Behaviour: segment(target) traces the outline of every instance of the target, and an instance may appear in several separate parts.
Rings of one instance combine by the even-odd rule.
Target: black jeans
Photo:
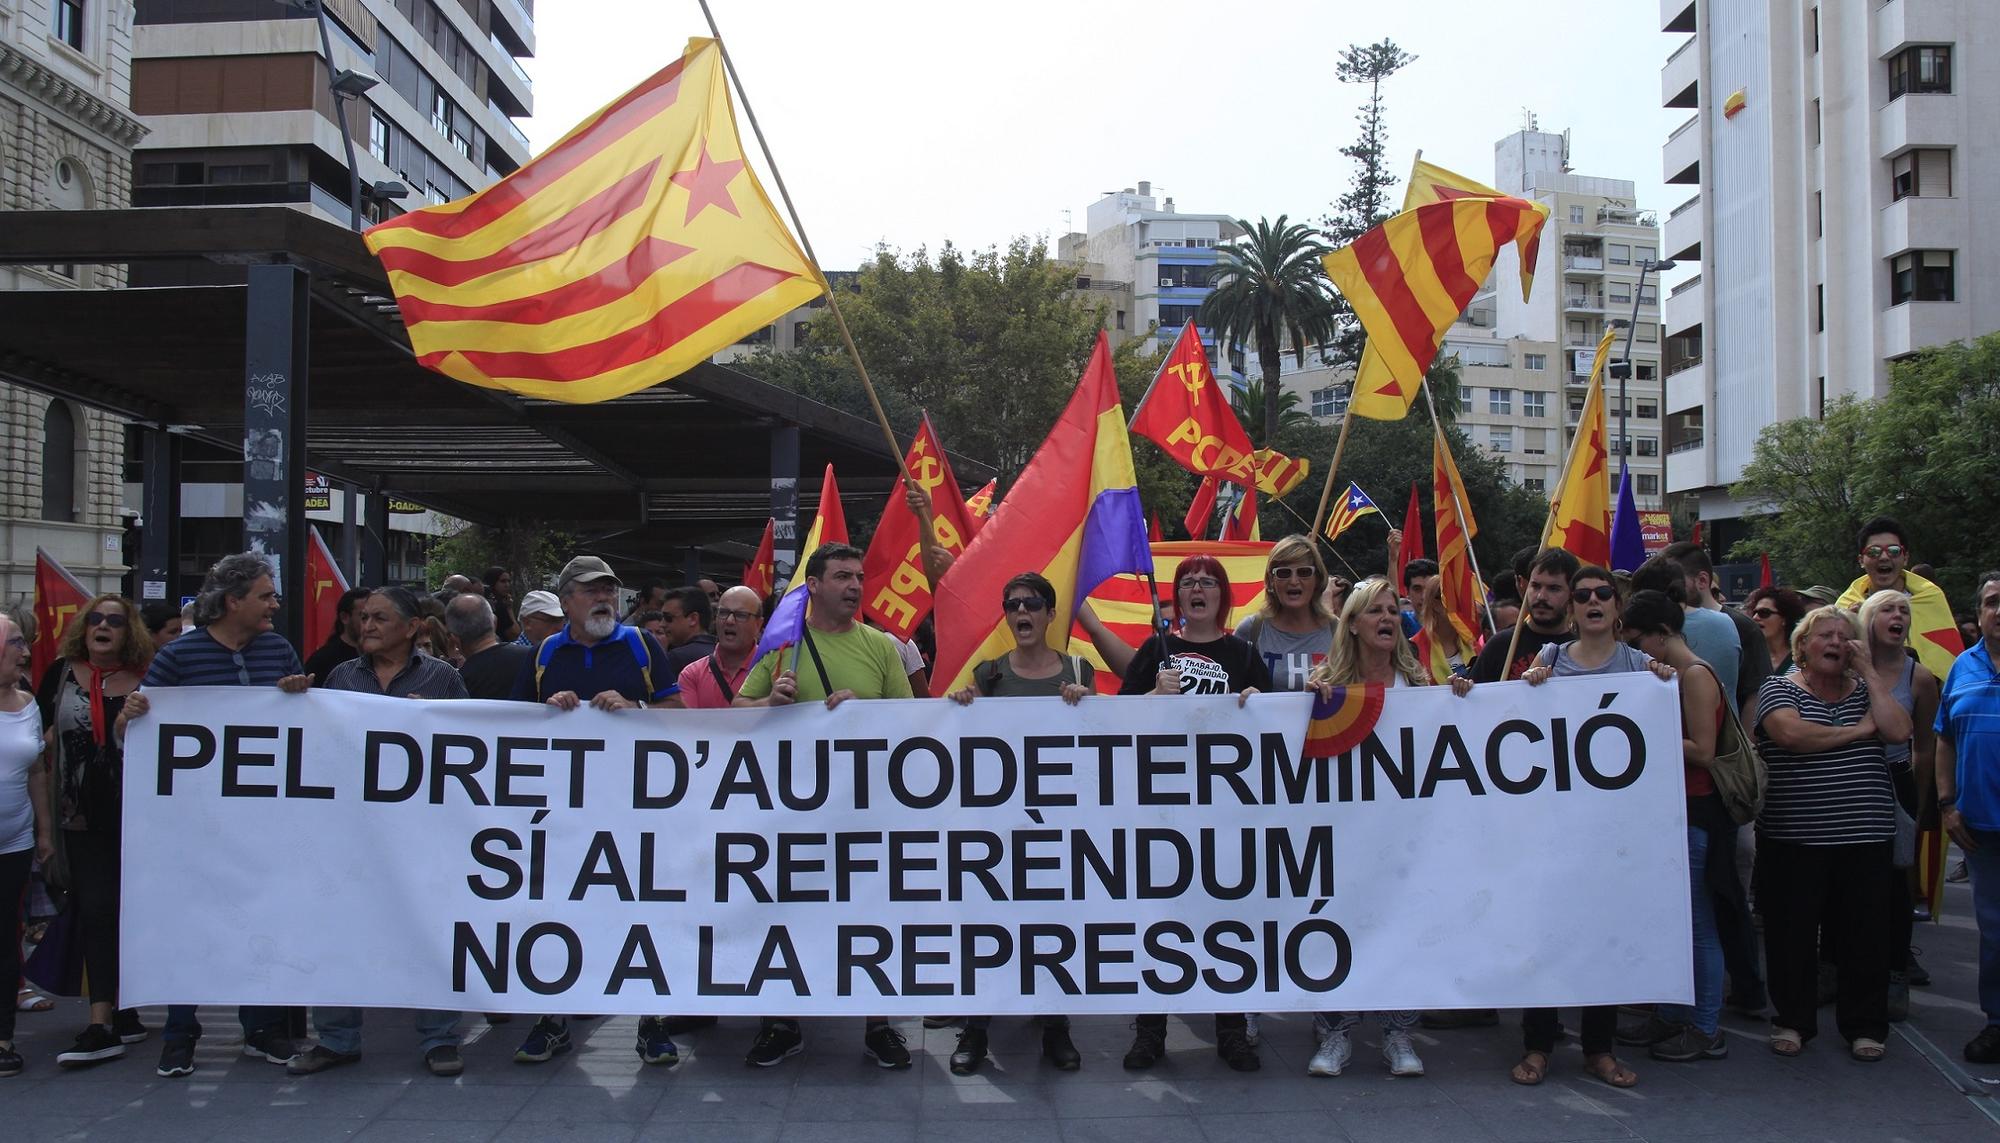
[[[1033,1018],[1043,1027],[1055,1027],[1068,1028],[1071,1019],[1066,1015],[1057,1015],[1046,1015]],[[973,1015],[965,1017],[965,1028],[970,1029],[987,1029],[994,1018],[990,1015]]]
[[[1583,1052],[1588,1056],[1613,1053],[1618,1008],[1614,1006],[1587,1006],[1580,1009],[1581,1022],[1580,1039]],[[1552,1008],[1523,1009],[1522,1026],[1524,1051],[1537,1052],[1547,1055],[1553,1051],[1559,1029],[1558,1009]]]
[[[1764,989],[1756,929],[1740,875],[1737,852],[1737,827],[1732,825],[1726,829],[1709,829],[1707,880],[1732,997],[1748,1001],[1755,1001]]]
[[[1247,1026],[1246,1015],[1240,1011],[1232,1013],[1215,1013],[1214,1018],[1215,1031],[1218,1038],[1225,1032],[1245,1033]],[[1138,1015],[1135,1022],[1137,1030],[1157,1032],[1164,1039],[1168,1016],[1162,1014]]]
[[[29,881],[34,852],[31,848],[0,855],[0,906],[5,908],[4,919],[0,919],[0,934],[5,938],[0,943],[0,976],[19,985],[21,968],[21,922],[24,900]],[[17,1004],[16,1000],[6,1000],[0,1007],[0,1042],[11,1042],[14,1037]]]
[[[117,1005],[119,971],[120,835],[108,830],[64,830],[64,843],[70,871],[71,908],[76,910],[90,1002]]]
[[[1834,845],[1803,845],[1759,836],[1757,897],[1763,912],[1768,984],[1776,1026],[1795,1030],[1808,1041],[1818,1033],[1817,998],[1820,920],[1826,916],[1832,962],[1837,968],[1836,1028],[1844,1039],[1886,1040],[1890,913],[1893,879],[1900,873],[1891,866],[1891,841]]]

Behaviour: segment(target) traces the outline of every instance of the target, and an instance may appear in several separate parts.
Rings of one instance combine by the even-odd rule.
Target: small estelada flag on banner
[[[69,627],[90,599],[90,593],[57,561],[44,550],[37,547],[34,578],[35,599],[33,608],[36,630],[30,653],[30,667],[33,683],[38,685],[44,671],[60,657],[60,647]]]
[[[923,566],[920,523],[904,502],[905,481],[899,475],[864,556],[864,616],[906,641],[933,608],[932,588]],[[962,553],[976,531],[949,463],[926,412],[905,459],[909,472],[931,500],[935,543],[956,557]]]
[[[371,227],[363,238],[387,270],[413,348],[421,364],[465,383],[574,404],[604,401],[668,380],[823,292],[818,276],[749,169],[735,126],[719,45],[697,37],[676,61],[609,105],[510,176],[468,198],[411,212]]]

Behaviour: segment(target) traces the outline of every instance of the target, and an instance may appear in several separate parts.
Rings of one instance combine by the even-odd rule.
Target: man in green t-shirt
[[[912,693],[898,650],[886,634],[857,622],[863,587],[863,552],[844,543],[829,543],[811,553],[803,569],[809,599],[801,648],[782,648],[765,654],[745,679],[732,705],[755,707],[784,706],[803,701],[823,701],[829,710],[850,699],[911,698]],[[804,1049],[801,1027],[797,1018],[766,1018],[745,1060],[755,1066],[773,1066]],[[912,1063],[905,1036],[879,1015],[865,1020],[864,1052],[884,1068],[909,1068]],[[796,670],[784,665],[795,660]]]

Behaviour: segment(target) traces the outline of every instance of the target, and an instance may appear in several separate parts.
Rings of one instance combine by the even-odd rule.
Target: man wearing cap
[[[563,627],[565,618],[560,602],[553,593],[543,590],[534,590],[524,595],[517,617],[522,632],[516,641],[520,645],[538,649],[547,638]]]
[[[584,704],[609,712],[652,706],[680,706],[676,678],[665,671],[665,652],[648,632],[618,622],[617,607],[621,583],[602,558],[580,555],[567,563],[558,577],[557,596],[566,623],[546,638],[516,680],[511,698],[573,710]],[[541,1063],[572,1048],[566,1016],[542,1016],[530,1030],[514,1057],[518,1063]],[[639,1022],[637,1052],[645,1064],[677,1064],[679,1052],[658,1017],[645,1017]]]

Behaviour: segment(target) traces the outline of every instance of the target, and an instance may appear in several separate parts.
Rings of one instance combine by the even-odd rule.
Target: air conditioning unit
[[[1159,281],[1159,285],[1163,287],[1172,287],[1177,285],[1176,281],[1171,278],[1161,278]]]

